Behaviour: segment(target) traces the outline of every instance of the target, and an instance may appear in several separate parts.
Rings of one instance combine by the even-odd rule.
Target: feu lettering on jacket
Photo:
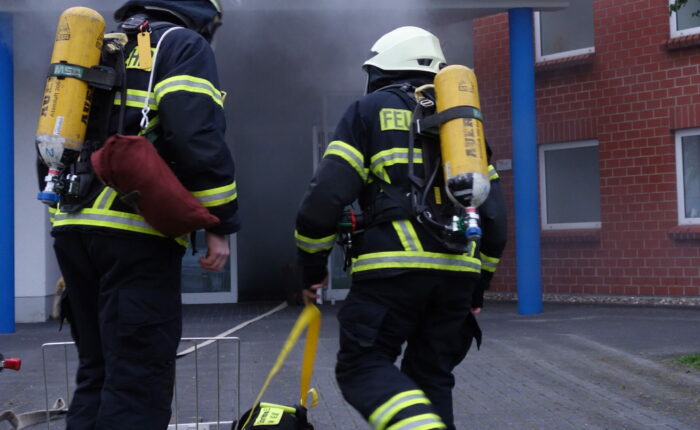
[[[341,119],[304,197],[297,216],[295,237],[298,249],[299,263],[303,266],[325,267],[327,257],[335,243],[337,223],[345,207],[356,200],[364,213],[372,213],[376,207],[387,207],[379,202],[390,197],[378,189],[376,182],[381,179],[408,192],[409,134],[413,107],[405,99],[394,92],[385,90],[368,94],[350,105]],[[416,270],[434,270],[469,277],[479,277],[484,267],[480,258],[473,250],[462,253],[450,252],[415,219],[395,218],[371,226],[352,240],[357,253],[353,259],[352,272],[356,279],[388,276]],[[492,252],[489,267],[495,270],[505,242],[505,226],[489,219],[495,211],[486,211],[482,216],[483,237],[482,249]],[[495,169],[490,167],[493,197],[487,206],[502,208],[505,203],[501,201],[499,179]],[[413,158],[414,164],[422,171],[422,148],[417,140]],[[439,190],[434,197],[444,201]]]

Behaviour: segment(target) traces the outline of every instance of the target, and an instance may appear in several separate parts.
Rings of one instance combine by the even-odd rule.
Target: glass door
[[[198,304],[231,303],[237,302],[237,288],[236,243],[236,234],[230,237],[231,254],[229,260],[221,271],[215,272],[203,270],[200,266],[198,260],[206,254],[207,249],[204,230],[199,230],[196,235],[195,254],[191,242],[182,261],[182,298],[183,304]]]

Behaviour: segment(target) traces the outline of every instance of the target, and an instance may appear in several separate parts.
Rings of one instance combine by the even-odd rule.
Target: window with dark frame
[[[569,7],[558,11],[542,12],[535,12],[534,19],[536,54],[536,60],[540,62],[582,55],[595,52],[594,45],[593,0],[571,0]]]
[[[539,145],[540,169],[540,191],[542,222],[542,229],[547,230],[576,229],[589,229],[600,228],[601,224],[600,193],[600,181],[598,147],[598,142],[593,140]]]

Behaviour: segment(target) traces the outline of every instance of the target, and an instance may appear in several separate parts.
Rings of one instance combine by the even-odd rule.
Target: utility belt
[[[375,197],[373,203],[363,215],[362,219],[365,229],[380,224],[400,220],[411,219],[423,226],[432,237],[449,251],[463,253],[471,250],[470,239],[466,234],[466,223],[464,210],[449,202],[445,204],[428,206],[421,198],[422,193],[408,192],[393,184],[379,180],[375,182],[373,193]],[[433,191],[426,191],[428,198],[434,198]]]
[[[338,224],[337,242],[344,250],[344,271],[352,265],[352,260],[359,257],[359,250],[357,245],[362,235],[368,230],[383,225],[388,225],[395,221],[412,220],[422,227],[421,231],[425,231],[433,239],[431,248],[444,250],[453,253],[477,255],[478,251],[478,240],[470,239],[466,234],[465,229],[458,227],[467,224],[458,220],[459,216],[454,214],[455,221],[451,224],[445,225],[432,219],[434,215],[428,210],[418,213],[408,210],[412,194],[396,191],[395,199],[404,198],[406,207],[399,206],[389,195],[399,188],[391,185],[385,188],[383,193],[379,192],[378,184],[374,193],[376,197],[371,205],[366,207],[361,211],[346,207]],[[388,194],[386,189],[393,189]],[[446,210],[451,205],[446,205]],[[442,213],[441,218],[446,217]]]

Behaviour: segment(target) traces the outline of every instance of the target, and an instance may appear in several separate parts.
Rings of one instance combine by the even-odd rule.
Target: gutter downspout
[[[516,272],[518,295],[518,312],[524,315],[542,313],[540,228],[539,217],[539,198],[536,123],[535,68],[533,42],[533,12],[531,8],[516,8],[508,11],[509,23],[512,118],[512,134],[514,185],[516,258]]]
[[[15,329],[15,296],[14,247],[14,112],[12,38],[12,15],[5,13],[0,13],[0,333],[13,333]]]

